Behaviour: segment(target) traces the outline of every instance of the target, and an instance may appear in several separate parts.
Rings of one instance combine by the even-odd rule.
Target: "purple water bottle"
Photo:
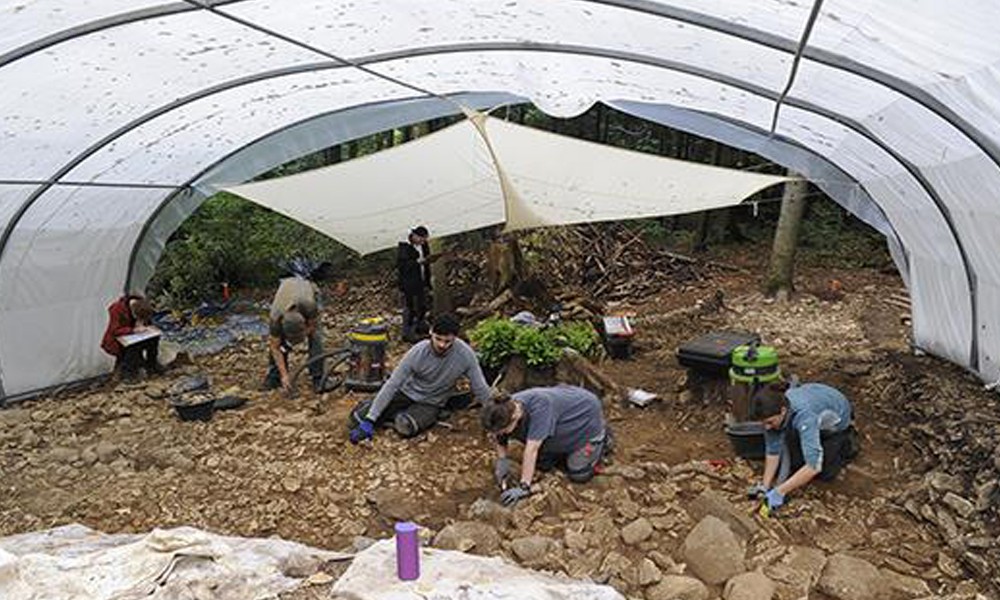
[[[411,522],[398,522],[395,526],[397,573],[400,580],[406,581],[418,579],[420,574],[418,526]]]

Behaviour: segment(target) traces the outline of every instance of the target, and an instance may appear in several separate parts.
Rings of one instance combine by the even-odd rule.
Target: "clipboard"
[[[153,328],[152,327],[141,331],[119,336],[116,336],[116,340],[124,347],[128,347],[137,343],[151,339],[160,337],[162,333],[159,329]]]

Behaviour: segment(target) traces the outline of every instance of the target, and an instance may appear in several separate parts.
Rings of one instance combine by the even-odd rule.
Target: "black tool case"
[[[681,365],[707,375],[723,377],[727,376],[731,363],[731,354],[735,347],[761,341],[760,337],[754,333],[731,331],[716,331],[704,335],[684,343],[677,349],[677,359]]]

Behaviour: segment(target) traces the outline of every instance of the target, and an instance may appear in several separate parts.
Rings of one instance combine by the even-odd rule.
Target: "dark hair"
[[[782,409],[786,407],[788,403],[785,392],[789,387],[787,383],[781,382],[774,382],[762,386],[753,393],[752,400],[752,413],[751,417],[756,420],[763,420],[779,414]]]
[[[154,310],[151,304],[147,299],[141,297],[132,298],[135,302],[134,306],[132,306],[130,301],[130,310],[137,321],[145,323],[149,323],[154,313]]]
[[[429,236],[429,230],[424,226],[420,225],[412,229],[410,233],[425,238]]]
[[[432,333],[435,333],[439,335],[458,335],[460,328],[460,324],[457,318],[453,315],[449,313],[443,313],[434,319],[431,329]]]
[[[481,425],[487,432],[494,433],[501,431],[510,425],[514,415],[515,405],[508,394],[502,393],[493,397],[481,410],[480,417]]]

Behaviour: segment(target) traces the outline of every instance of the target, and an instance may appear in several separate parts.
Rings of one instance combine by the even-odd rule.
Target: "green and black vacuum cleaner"
[[[764,458],[763,424],[753,419],[754,415],[753,397],[757,389],[763,385],[782,380],[777,350],[773,347],[754,343],[733,348],[729,373],[730,384],[729,395],[730,413],[727,418],[726,432],[734,449],[739,456],[746,458]]]

